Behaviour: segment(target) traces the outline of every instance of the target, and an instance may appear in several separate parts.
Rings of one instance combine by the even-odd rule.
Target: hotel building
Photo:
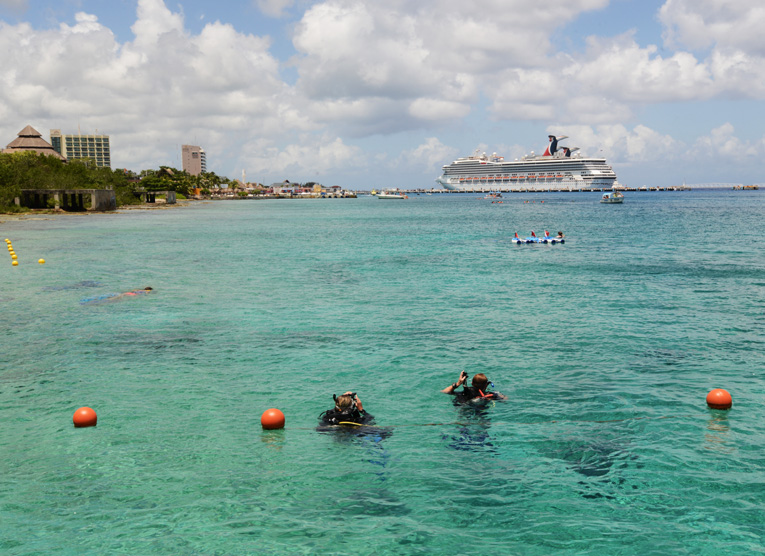
[[[63,156],[68,160],[87,159],[92,159],[95,163],[97,167],[104,167],[111,168],[109,135],[102,135],[62,134],[60,129],[50,129],[51,144],[56,152]]]
[[[206,164],[206,158],[205,151],[200,146],[188,145],[182,145],[182,167],[188,174],[197,176],[207,171]]]

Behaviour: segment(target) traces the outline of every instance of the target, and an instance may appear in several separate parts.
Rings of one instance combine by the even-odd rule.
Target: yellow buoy
[[[16,254],[15,253],[10,257],[14,260],[18,260],[16,259],[18,258]]]
[[[12,266],[18,266],[18,262],[19,261],[15,260],[12,262]]]
[[[38,263],[41,264],[45,264],[45,260],[41,258],[41,259],[38,260]]]

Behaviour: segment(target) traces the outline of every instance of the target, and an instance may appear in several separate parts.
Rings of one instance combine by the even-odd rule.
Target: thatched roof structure
[[[56,151],[51,144],[44,140],[39,132],[28,124],[23,130],[18,133],[18,137],[6,146],[8,147],[1,152],[6,153],[12,153],[32,150],[38,153],[53,156],[63,160],[67,160],[63,156]]]

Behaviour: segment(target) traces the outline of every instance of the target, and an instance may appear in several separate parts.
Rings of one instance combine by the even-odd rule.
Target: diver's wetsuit
[[[493,392],[487,392],[482,394],[478,388],[464,386],[462,391],[455,393],[455,402],[460,404],[473,401],[486,400],[492,400],[499,399],[499,396]]]
[[[319,417],[322,425],[337,425],[343,423],[351,423],[364,425],[371,424],[374,418],[372,415],[363,410],[359,410],[356,406],[342,411],[333,408],[322,413]]]

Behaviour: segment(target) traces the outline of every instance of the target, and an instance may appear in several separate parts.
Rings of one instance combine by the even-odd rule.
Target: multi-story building
[[[97,167],[104,167],[111,168],[110,151],[110,143],[108,135],[72,134],[62,134],[60,129],[52,129],[50,132],[52,147],[60,154],[69,160],[86,159],[92,159],[95,163]]]
[[[206,164],[206,158],[205,151],[200,146],[190,145],[182,145],[182,167],[188,174],[197,176],[207,171]]]

